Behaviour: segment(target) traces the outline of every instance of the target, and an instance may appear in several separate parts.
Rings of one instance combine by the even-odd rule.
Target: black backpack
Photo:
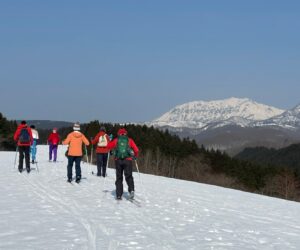
[[[22,145],[23,144],[30,143],[31,139],[30,141],[30,135],[27,128],[22,128],[20,132],[19,141]]]

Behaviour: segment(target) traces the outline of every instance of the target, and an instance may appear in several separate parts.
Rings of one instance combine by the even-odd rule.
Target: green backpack
[[[127,136],[125,135],[120,135],[122,136],[118,136],[117,146],[115,152],[115,156],[119,159],[125,159],[132,156],[132,151],[129,145],[129,140]]]

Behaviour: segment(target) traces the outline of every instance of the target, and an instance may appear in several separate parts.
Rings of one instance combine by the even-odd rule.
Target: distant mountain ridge
[[[71,127],[73,126],[73,124],[72,122],[60,121],[42,120],[28,120],[26,121],[28,125],[35,125],[37,129],[51,129],[56,128]],[[17,121],[19,123],[20,121],[21,120]]]
[[[280,109],[255,102],[247,98],[228,98],[230,99],[204,102],[206,101],[199,101],[191,102],[180,105],[177,106],[148,124],[159,127],[166,126],[177,128],[181,127],[206,130],[211,127],[220,127],[228,125],[238,125],[243,127],[251,126],[253,122],[265,120],[278,115],[282,114],[285,110]]]
[[[300,104],[295,107],[269,119],[255,123],[254,125],[257,126],[277,126],[289,129],[299,129],[300,127]]]
[[[232,155],[236,154],[247,147],[252,147],[261,146],[278,148],[285,147],[291,144],[300,142],[300,105],[288,110],[284,110],[258,103],[247,98],[229,98],[229,99],[205,102],[203,101],[191,102],[177,106],[153,121],[146,123],[148,125],[168,130],[182,137],[188,137],[195,140],[199,144],[209,148],[219,149],[227,152]]]

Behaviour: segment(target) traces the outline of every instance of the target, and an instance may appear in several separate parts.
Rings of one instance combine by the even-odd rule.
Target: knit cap
[[[76,122],[73,127],[73,130],[76,131],[80,131],[80,126],[79,122]]]
[[[126,129],[124,128],[120,128],[118,131],[118,135],[126,135],[127,133]]]

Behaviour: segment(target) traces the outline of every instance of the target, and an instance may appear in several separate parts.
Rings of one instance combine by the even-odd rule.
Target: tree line
[[[15,121],[10,121],[5,118],[1,112],[0,115],[0,150],[15,150],[15,143],[13,139],[13,136],[15,131],[17,127],[17,122]]]

